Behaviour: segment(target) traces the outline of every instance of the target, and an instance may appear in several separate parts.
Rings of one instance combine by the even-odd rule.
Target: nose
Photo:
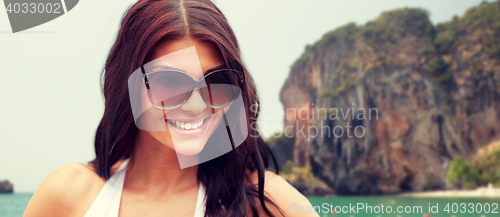
[[[192,93],[190,97],[188,99],[180,108],[185,111],[195,113],[193,114],[198,114],[200,113],[207,108],[207,105],[203,99],[201,95],[200,90],[199,88],[195,88]]]

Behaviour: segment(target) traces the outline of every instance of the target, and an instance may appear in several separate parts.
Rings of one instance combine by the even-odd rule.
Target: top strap
[[[126,159],[120,166],[116,172],[108,179],[84,217],[118,217],[121,199],[122,191],[124,183],[126,170],[125,169],[130,159]]]

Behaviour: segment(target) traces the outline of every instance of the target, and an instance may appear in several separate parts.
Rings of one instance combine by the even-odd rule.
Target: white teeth
[[[172,125],[180,129],[187,130],[189,130],[196,129],[202,125],[203,125],[204,121],[205,120],[202,120],[198,122],[194,123],[190,123],[180,122],[181,121],[167,119],[168,122]]]

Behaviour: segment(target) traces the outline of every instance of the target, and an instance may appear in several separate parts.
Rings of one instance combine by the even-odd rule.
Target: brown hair
[[[235,150],[215,159],[200,164],[198,172],[198,178],[206,188],[206,216],[246,216],[249,207],[254,216],[258,216],[258,209],[254,197],[258,197],[262,207],[268,215],[273,216],[264,202],[268,201],[279,210],[279,208],[264,195],[264,172],[269,166],[270,156],[276,166],[274,155],[257,132],[256,123],[259,111],[258,106],[251,111],[250,106],[259,104],[254,83],[241,61],[237,40],[225,17],[215,5],[208,0],[140,0],[129,9],[124,16],[115,42],[108,56],[103,73],[102,89],[105,101],[105,110],[96,132],[95,139],[95,151],[96,157],[91,163],[95,166],[97,174],[105,179],[109,179],[111,166],[121,159],[129,157],[134,149],[134,142],[138,130],[134,122],[129,97],[127,81],[132,72],[143,65],[149,54],[160,41],[185,37],[211,42],[218,46],[227,67],[239,70],[244,73],[245,80],[241,88],[243,101],[247,112],[248,136],[244,142]],[[244,183],[250,179],[246,174],[246,170],[257,171],[258,177],[257,189]]]

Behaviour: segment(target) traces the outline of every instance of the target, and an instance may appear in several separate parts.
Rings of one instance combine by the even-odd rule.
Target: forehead
[[[157,44],[151,53],[147,61],[151,61],[144,65],[146,72],[157,71],[166,68],[174,68],[183,71],[195,79],[199,79],[209,70],[225,64],[220,51],[216,45],[210,42],[183,38],[181,39],[163,41]]]

